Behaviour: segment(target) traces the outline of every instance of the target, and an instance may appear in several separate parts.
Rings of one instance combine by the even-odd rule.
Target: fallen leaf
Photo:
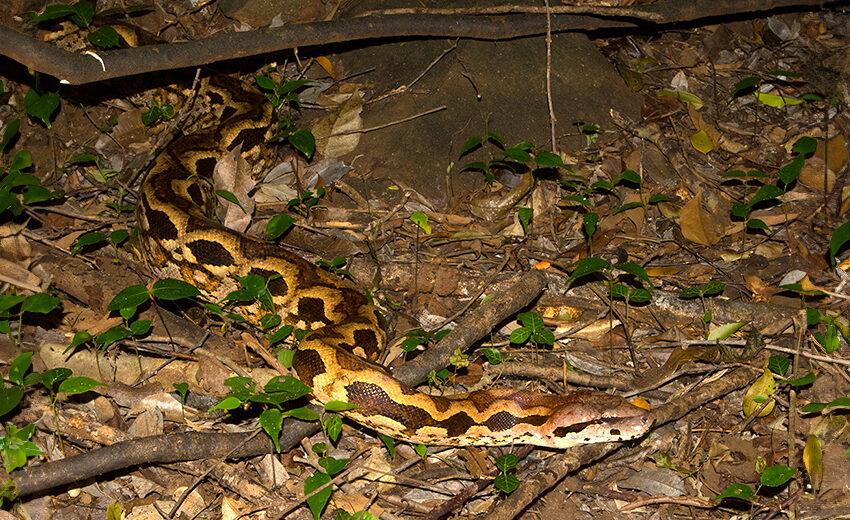
[[[682,209],[679,221],[682,233],[685,238],[694,242],[705,245],[715,245],[720,239],[713,221],[714,217],[707,212],[702,206],[701,201],[701,191],[691,199]]]

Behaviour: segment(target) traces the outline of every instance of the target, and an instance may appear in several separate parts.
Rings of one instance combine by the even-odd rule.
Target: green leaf
[[[59,106],[60,99],[58,92],[47,93],[42,96],[32,88],[26,94],[24,100],[24,104],[27,114],[34,118],[39,119],[44,123],[47,128],[50,128],[50,118]]]
[[[651,196],[648,200],[648,204],[655,204],[660,202],[667,201],[671,200],[669,196],[662,194],[656,194]]]
[[[120,39],[118,34],[114,28],[110,26],[104,26],[88,34],[88,39],[91,43],[100,48],[103,49],[118,47],[120,43]]]
[[[804,136],[797,140],[792,147],[792,152],[799,154],[806,157],[816,152],[818,141],[813,138],[808,136]]]
[[[611,264],[604,259],[593,257],[587,257],[574,262],[570,267],[574,269],[569,278],[568,282],[581,277],[585,276],[607,269],[611,268]]]
[[[699,97],[693,94],[687,92],[675,90],[662,90],[657,93],[658,96],[667,96],[674,97],[685,103],[691,104],[698,109],[702,107],[704,103]]]
[[[807,307],[806,310],[807,326],[812,326],[816,325],[820,323],[822,319],[821,315],[818,309]]]
[[[768,231],[771,229],[760,219],[753,218],[746,221],[746,227],[750,229],[758,229]]]
[[[797,379],[782,381],[792,386],[803,386],[810,385],[814,382],[815,378],[815,373],[811,371],[803,377]]]
[[[92,340],[92,335],[85,331],[79,331],[75,333],[69,346],[63,353],[67,353],[68,351],[72,350],[78,346]]]
[[[829,255],[830,265],[835,265],[835,256],[844,244],[850,240],[850,220],[841,225],[833,233],[829,245]]]
[[[28,312],[43,314],[47,314],[61,307],[61,299],[42,293],[38,293],[28,297],[21,303],[21,313]]]
[[[282,425],[283,416],[279,409],[274,408],[265,410],[259,415],[259,423],[272,440],[275,446],[276,451],[280,453],[279,437]]]
[[[542,330],[544,326],[544,322],[542,317],[538,314],[534,312],[525,312],[517,314],[517,320],[522,323],[524,327],[532,331],[537,331]]]
[[[690,287],[683,290],[679,293],[678,297],[684,299],[688,299],[695,298],[700,296],[700,289],[694,287]]]
[[[517,215],[523,229],[523,231],[526,235],[528,232],[528,226],[531,220],[533,215],[533,211],[531,208],[521,207],[517,207]]]
[[[504,474],[497,476],[494,480],[494,487],[500,491],[508,494],[515,490],[519,486],[519,482],[516,476],[512,474]]]
[[[219,409],[226,410],[232,410],[237,408],[242,405],[242,400],[239,399],[233,396],[229,396],[225,398],[220,402],[208,410],[211,411]]]
[[[484,172],[488,172],[488,168],[486,164],[482,162],[471,162],[462,167],[459,171],[474,170]]]
[[[753,490],[750,486],[743,484],[738,484],[736,483],[729,486],[720,494],[714,500],[720,500],[724,498],[733,498],[749,502],[755,500],[755,494]]]
[[[6,314],[9,310],[25,300],[27,296],[21,295],[11,294],[13,295],[0,295],[0,314]]]
[[[772,185],[762,185],[758,190],[750,202],[750,206],[754,206],[759,203],[768,200],[772,200],[777,198],[783,194],[782,190],[776,186]]]
[[[119,229],[114,231],[109,235],[109,239],[112,244],[116,246],[120,245],[123,242],[129,238],[129,231],[126,229]]]
[[[32,352],[26,352],[17,356],[12,362],[9,368],[8,376],[8,380],[18,385],[23,385],[24,375],[31,366],[31,358],[33,354]]]
[[[30,186],[23,192],[22,202],[28,205],[50,200],[52,196],[51,192],[42,186]]]
[[[270,219],[266,226],[265,235],[266,240],[271,241],[276,240],[293,226],[295,219],[289,215],[280,213]]]
[[[98,386],[106,386],[105,384],[88,377],[81,376],[67,378],[59,384],[58,391],[60,393],[66,393],[72,395],[84,393]]]
[[[288,142],[297,150],[308,159],[312,157],[315,150],[315,137],[309,130],[299,130],[294,132],[287,137]]]
[[[481,146],[484,140],[479,136],[472,136],[467,139],[460,151],[458,158],[462,157],[473,150]]]
[[[532,158],[530,154],[525,150],[519,147],[521,145],[517,145],[499,152],[507,158],[517,162],[524,163],[531,162]]]
[[[650,292],[644,289],[635,289],[630,291],[628,295],[628,303],[645,303],[651,301],[652,297]]]
[[[627,262],[626,262],[615,265],[616,268],[621,270],[636,277],[645,282],[648,286],[652,287],[652,283],[648,276],[646,272],[640,265],[633,263]]]
[[[410,214],[410,220],[412,221],[427,234],[431,234],[431,229],[427,216],[420,212],[415,211]]]
[[[768,369],[777,374],[781,376],[785,374],[790,366],[790,360],[787,356],[783,355],[772,355],[769,359],[768,365]]]
[[[14,138],[18,134],[21,122],[18,117],[7,124],[6,128],[5,128],[2,140],[0,140],[0,153],[3,153]]]
[[[717,327],[710,332],[707,339],[711,341],[728,339],[728,338],[749,322],[736,322]]]
[[[495,460],[497,469],[504,473],[506,473],[517,466],[518,461],[517,457],[513,454],[507,454],[499,457]]]
[[[71,251],[72,256],[81,248],[98,244],[107,241],[107,235],[101,232],[89,232],[80,236]]]
[[[116,311],[127,308],[135,308],[149,300],[150,294],[145,286],[141,285],[133,285],[123,289],[117,294],[113,298],[108,305],[107,309],[111,311]]]
[[[72,371],[65,367],[57,367],[57,368],[46,370],[42,373],[42,380],[41,382],[46,389],[51,393],[53,392],[53,386],[55,383],[63,381],[67,379],[72,375]]]
[[[215,190],[216,195],[238,206],[243,212],[247,214],[247,212],[238,200],[236,196],[231,192],[227,190]]]
[[[782,486],[795,476],[799,469],[781,465],[778,465],[767,468],[761,475],[760,481],[762,485],[773,487]]]
[[[486,135],[487,135],[488,140],[494,143],[501,148],[505,148],[506,144],[505,140],[497,133],[492,131],[488,131]]]
[[[802,167],[804,164],[804,160],[802,156],[798,156],[794,160],[780,168],[779,173],[779,178],[783,184],[787,185],[797,180],[801,172]]]
[[[703,295],[707,296],[711,296],[719,294],[725,289],[725,284],[721,282],[708,282],[702,287],[702,291]]]
[[[395,439],[389,436],[379,433],[378,432],[378,436],[384,444],[388,451],[391,459],[394,457],[394,450],[396,443]]]
[[[756,92],[755,95],[756,100],[768,106],[781,109],[787,106],[799,105],[804,102],[802,100],[790,97],[760,92]]]
[[[319,420],[320,416],[317,412],[311,409],[301,407],[303,408],[295,408],[283,413],[286,415],[303,421],[307,421],[311,422]]]
[[[342,419],[339,415],[334,415],[324,422],[324,427],[328,437],[331,441],[336,442],[341,434],[342,428]]]
[[[100,345],[105,349],[115,342],[132,336],[132,332],[128,329],[122,326],[115,326],[100,334],[95,338],[95,342]]]
[[[532,330],[524,327],[520,327],[512,331],[509,338],[511,343],[518,344],[523,344],[530,338],[532,334]]]
[[[491,365],[497,365],[503,363],[503,357],[500,351],[494,348],[488,348],[483,348],[480,350],[481,354],[485,356]]]
[[[138,320],[131,323],[129,327],[134,337],[145,336],[151,329],[151,320]]]
[[[156,281],[151,288],[151,294],[155,297],[164,300],[175,300],[200,296],[202,292],[195,286],[182,280],[167,278]]]
[[[23,397],[23,388],[17,385],[4,388],[0,388],[0,416],[3,416],[15,409],[21,401]]]
[[[597,224],[599,219],[599,215],[594,212],[589,212],[583,215],[583,225],[587,238],[588,243],[590,243],[592,237],[595,233]]]
[[[324,468],[329,475],[334,475],[342,471],[351,459],[338,459],[331,457],[321,457],[318,462],[320,466]]]
[[[359,408],[357,405],[352,404],[342,401],[332,400],[325,404],[324,409],[329,412],[339,412],[353,410]]]
[[[307,503],[315,520],[319,520],[322,512],[329,500],[332,492],[332,486],[327,486],[306,500]],[[331,477],[327,474],[323,472],[315,472],[305,480],[304,489],[304,493],[307,495],[331,482]]]
[[[639,207],[643,207],[643,203],[636,201],[634,202],[626,203],[615,209],[611,214],[612,215],[631,209]]]
[[[544,167],[561,168],[565,168],[562,158],[557,154],[542,150],[535,152],[534,161],[537,165]]]

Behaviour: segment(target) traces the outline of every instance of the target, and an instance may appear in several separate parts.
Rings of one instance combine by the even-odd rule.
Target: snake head
[[[569,395],[562,406],[557,409],[543,427],[543,434],[551,443],[551,447],[564,448],[588,443],[605,442],[620,442],[640,437],[649,430],[655,420],[650,412],[633,405],[623,398],[602,392],[590,391],[578,391]]]

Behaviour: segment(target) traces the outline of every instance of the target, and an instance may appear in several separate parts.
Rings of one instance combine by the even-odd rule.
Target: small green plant
[[[511,331],[510,338],[510,342],[519,345],[529,342],[536,347],[538,345],[554,345],[554,332],[544,328],[544,323],[543,318],[536,313],[532,312],[525,312],[517,315],[517,320],[523,325]]]
[[[283,403],[308,395],[313,390],[292,376],[277,376],[272,378],[263,386],[262,390],[258,390],[255,383],[248,377],[237,376],[226,379],[223,383],[231,389],[229,394],[210,410],[224,410],[229,411],[253,403],[264,405],[266,409],[261,412],[259,418],[260,425],[270,437],[275,445],[278,452],[280,452],[279,437],[284,416],[289,416],[306,421],[315,421],[319,419],[319,414],[309,408],[297,408],[285,411],[281,408]]]
[[[835,265],[835,259],[836,255],[847,242],[850,241],[850,220],[837,228],[832,234],[829,245],[829,259],[830,265]]]
[[[584,137],[585,141],[585,150],[589,150],[598,140],[601,128],[598,124],[587,123],[582,120],[575,120],[572,124],[576,127],[578,135]]]
[[[278,111],[278,132],[271,140],[275,142],[286,142],[308,159],[312,157],[315,150],[315,138],[309,130],[298,129],[294,121],[296,112],[301,106],[298,90],[309,83],[308,79],[288,80],[279,83],[267,76],[255,75],[258,87],[263,91],[275,109],[284,108],[284,112]]]
[[[6,424],[6,436],[0,437],[0,456],[2,456],[5,470],[10,473],[15,469],[26,465],[28,458],[43,455],[40,449],[33,443],[29,440],[34,430],[35,424],[30,424],[19,430],[14,424]]]
[[[460,171],[479,171],[484,174],[486,186],[492,186],[495,179],[494,175],[497,170],[505,170],[515,173],[519,173],[530,170],[532,165],[547,168],[564,168],[565,166],[560,156],[551,152],[535,148],[531,143],[521,142],[511,147],[507,147],[503,138],[495,132],[489,131],[483,136],[475,136],[469,137],[462,147],[458,157],[462,158],[466,155],[482,147],[486,142],[492,146],[488,149],[489,161],[485,163],[479,161],[468,163],[462,167]],[[496,153],[492,152],[491,148],[496,148]]]
[[[141,113],[141,117],[142,123],[146,126],[152,126],[158,123],[173,119],[177,114],[174,106],[168,103],[164,103],[160,104],[158,100],[154,98],[150,102],[149,109]]]
[[[610,194],[622,197],[621,191],[616,186],[621,183],[633,184],[639,187],[643,184],[640,175],[632,170],[625,170],[612,181],[602,180],[591,183],[586,177],[569,172],[563,175],[558,181],[573,194],[561,196],[559,205],[564,206],[576,203],[580,205],[585,212],[583,216],[583,227],[586,237],[588,249],[592,248],[592,238],[596,231],[600,216],[597,212],[593,211],[592,196],[600,194]],[[642,207],[644,203],[635,201],[621,205],[611,212],[612,215],[637,207]],[[648,203],[656,203],[666,199],[665,195],[649,197]]]
[[[627,262],[622,262],[615,265],[603,259],[594,257],[588,257],[578,260],[572,264],[573,271],[568,280],[568,284],[579,278],[598,273],[603,275],[605,284],[609,290],[609,323],[613,329],[614,307],[614,299],[623,299],[625,303],[625,310],[623,322],[624,329],[628,335],[628,326],[630,303],[645,303],[651,300],[651,293],[640,285],[645,284],[649,289],[653,287],[652,283],[644,269],[638,264]],[[631,287],[622,282],[627,281],[633,285],[635,280],[640,283],[637,287]],[[613,336],[610,337],[613,342]]]
[[[117,265],[120,261],[118,257],[119,246],[129,238],[130,234],[129,230],[125,229],[118,229],[113,231],[108,235],[101,232],[92,232],[86,233],[80,236],[71,251],[71,256],[74,256],[80,249],[97,245],[102,243],[107,242],[112,246],[114,252],[113,263]]]
[[[61,308],[61,301],[59,298],[42,293],[39,293],[28,296],[13,294],[0,295],[0,332],[8,335],[14,340],[17,345],[20,345],[23,326],[23,319],[25,314],[48,314],[53,311]],[[17,339],[11,336],[11,324],[9,320],[18,319],[17,332]],[[17,309],[16,313],[13,309]]]
[[[512,473],[507,473],[517,467],[518,460],[516,456],[512,454],[506,454],[497,458],[495,462],[497,467],[501,473],[494,479],[494,486],[498,491],[507,495],[514,491],[519,485],[519,479]]]
[[[29,12],[29,22],[33,24],[64,19],[68,19],[81,28],[87,29],[91,26],[95,13],[95,7],[91,2],[83,0],[72,4],[53,4],[46,6],[40,14]],[[87,33],[87,38],[92,44],[103,49],[118,47],[120,43],[119,35],[113,27],[106,25]]]
[[[759,457],[756,464],[760,477],[759,483],[755,490],[749,485],[737,483],[729,486],[721,493],[714,498],[719,501],[728,498],[754,503],[757,499],[757,495],[763,487],[776,488],[783,486],[793,478],[797,473],[799,469],[781,465],[766,467],[766,461],[761,457]]]
[[[47,370],[42,373],[30,372],[32,352],[25,352],[16,357],[10,366],[8,378],[4,380],[3,386],[0,390],[0,416],[6,415],[17,407],[22,400],[25,392],[33,386],[40,384],[47,390],[50,396],[50,405],[54,420],[60,449],[65,453],[55,405],[60,394],[74,395],[84,393],[95,387],[104,384],[87,377],[71,377],[72,373],[69,369],[62,367]],[[22,460],[21,456],[29,451],[29,446],[21,443],[29,439],[30,429],[25,440],[19,432],[15,440],[8,438],[9,428],[7,424],[7,439],[3,445],[13,451],[7,454],[5,450],[1,450],[8,471],[21,466],[26,463],[26,456]],[[29,426],[19,431],[26,432]],[[19,461],[24,463],[16,465]],[[9,470],[10,464],[14,466]],[[58,383],[58,388],[54,389]]]
[[[407,359],[407,355],[415,351],[421,346],[433,345],[443,339],[447,334],[451,332],[451,329],[447,329],[441,330],[435,333],[430,333],[422,329],[415,329],[406,333],[400,345],[405,354],[405,359]]]
[[[0,166],[0,215],[8,211],[14,217],[20,216],[29,205],[64,197],[63,190],[50,191],[43,187],[40,180],[34,176],[23,172],[32,166],[32,159],[28,150],[20,150],[14,156],[11,163],[6,167]]]
[[[323,260],[316,261],[316,265],[328,271],[341,277],[353,280],[353,275],[345,267],[347,263],[346,259],[342,257],[336,257],[330,261],[321,261]]]
[[[306,216],[310,210],[316,207],[319,201],[325,194],[325,188],[318,188],[315,193],[311,191],[306,191],[299,196],[288,201],[287,208],[294,209],[299,215]]]

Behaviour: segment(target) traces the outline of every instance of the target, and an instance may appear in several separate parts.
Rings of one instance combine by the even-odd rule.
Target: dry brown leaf
[[[714,245],[720,240],[720,236],[716,228],[715,221],[716,217],[708,213],[703,207],[701,203],[701,191],[691,199],[682,209],[679,221],[682,233],[685,238],[694,242],[705,245]]]
[[[803,184],[811,188],[822,192],[824,188],[824,176],[826,173],[826,178],[827,192],[831,192],[834,189],[836,176],[832,169],[825,169],[823,159],[818,157],[811,157],[804,162],[800,172],[799,181]]]
[[[338,104],[311,129],[316,141],[316,149],[323,157],[340,157],[353,151],[359,143],[362,124],[361,112],[363,103],[362,94],[359,90],[329,98]]]
[[[749,291],[750,290],[753,295],[753,301],[760,302],[768,301],[770,297],[774,295],[777,291],[767,284],[760,278],[757,276],[749,274],[743,274],[745,285]]]
[[[222,197],[218,197],[220,205],[217,211],[217,216],[224,226],[238,232],[244,232],[250,224],[254,209],[254,200],[248,193],[254,188],[255,183],[251,176],[252,171],[250,166],[241,154],[241,144],[229,152],[218,161],[213,171],[213,182],[216,190],[226,190],[235,196],[239,203],[238,205]]]
[[[828,146],[825,146],[823,141],[819,141],[813,157],[824,159],[825,153],[827,154],[828,168],[834,172],[838,172],[846,166],[849,154],[846,145],[844,135],[837,135],[829,140]]]

